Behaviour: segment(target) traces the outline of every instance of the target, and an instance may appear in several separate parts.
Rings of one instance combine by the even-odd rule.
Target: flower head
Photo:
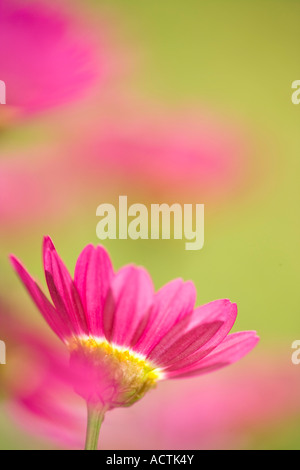
[[[46,280],[53,303],[48,300],[35,281],[15,257],[11,257],[12,263],[35,303],[52,329],[66,345],[70,352],[71,364],[84,377],[76,382],[76,391],[90,403],[102,405],[107,409],[119,406],[127,406],[137,401],[160,380],[199,375],[221,368],[238,360],[250,351],[258,342],[257,334],[252,331],[228,334],[236,320],[237,306],[228,300],[220,300],[195,308],[196,291],[193,283],[177,279],[170,282],[155,293],[151,279],[145,269],[131,265],[123,267],[115,274],[108,254],[103,247],[88,245],[78,258],[73,279],[58,255],[50,238],[44,238],[43,256]]]

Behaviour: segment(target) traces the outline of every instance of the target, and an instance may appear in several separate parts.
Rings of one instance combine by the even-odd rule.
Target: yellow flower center
[[[86,364],[88,368],[92,367],[93,374],[99,373],[99,387],[102,382],[102,389],[99,393],[104,404],[110,402],[110,407],[121,406],[129,406],[137,401],[144,396],[146,392],[155,387],[158,380],[162,379],[162,372],[144,358],[132,351],[109,343],[105,340],[91,337],[72,339],[69,343],[69,347],[72,357],[80,358],[81,364]]]

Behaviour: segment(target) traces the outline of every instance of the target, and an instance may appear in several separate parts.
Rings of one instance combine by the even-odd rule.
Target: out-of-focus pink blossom
[[[249,145],[240,127],[215,116],[210,112],[167,112],[146,110],[133,104],[131,109],[121,108],[118,114],[105,116],[94,133],[90,131],[80,148],[75,150],[82,165],[82,171],[88,172],[91,182],[95,179],[105,185],[106,178],[110,187],[114,182],[124,191],[130,192],[132,187],[141,191],[150,193],[154,197],[183,197],[187,198],[191,195],[201,197],[201,202],[220,200],[242,191],[247,185],[251,165],[248,158]]]
[[[90,33],[87,25],[70,13],[63,3],[32,0],[25,1],[17,0],[1,0],[0,5],[0,79],[4,81],[6,85],[7,104],[0,107],[0,113],[3,122],[6,115],[10,119],[31,114],[71,102],[84,94],[89,87],[105,77],[107,73],[107,65],[104,51],[97,51],[95,42]]]
[[[55,341],[42,330],[24,321],[13,313],[15,309],[1,301],[0,306],[0,339],[6,343],[7,359],[7,364],[0,367],[0,398],[6,400],[13,409],[18,404],[21,419],[23,411],[32,413],[33,422],[38,417],[37,429],[44,430],[51,438],[61,440],[74,446],[74,435],[71,429],[73,429],[78,440],[82,433],[82,436],[79,446],[84,442],[85,424],[86,419],[84,401],[75,394],[73,387],[84,379],[82,370],[71,370],[69,366],[69,358],[65,349],[59,342]],[[77,418],[82,414],[83,423]],[[67,426],[70,426],[70,431],[66,433]],[[70,411],[66,405],[67,401],[69,403]]]
[[[243,368],[238,365],[227,373],[222,373],[195,380],[192,386],[183,383],[178,385],[175,395],[168,398],[168,393],[165,389],[165,396],[159,404],[161,411],[160,432],[163,437],[162,441],[165,448],[174,447],[178,449],[182,446],[187,449],[200,448],[231,448],[251,446],[256,433],[272,432],[273,426],[280,433],[282,424],[300,413],[300,405],[298,400],[300,388],[300,381],[297,370],[289,361],[286,355],[261,353],[248,360],[247,368]],[[155,419],[148,424],[159,427],[159,423]],[[150,416],[154,417],[154,409]]]

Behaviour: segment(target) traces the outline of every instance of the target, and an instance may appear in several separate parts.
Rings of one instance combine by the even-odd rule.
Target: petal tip
[[[43,242],[43,247],[44,251],[47,250],[55,250],[55,247],[50,236],[46,235],[45,237],[44,235]]]
[[[16,270],[19,265],[19,261],[13,254],[9,254],[8,259],[13,269]]]

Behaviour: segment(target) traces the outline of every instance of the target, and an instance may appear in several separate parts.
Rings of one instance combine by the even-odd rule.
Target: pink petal
[[[55,309],[45,296],[36,282],[30,275],[17,258],[11,255],[10,259],[13,266],[27,290],[33,300],[40,311],[51,328],[57,335],[61,339],[64,341],[72,335],[72,326],[68,318],[63,314]]]
[[[168,370],[175,370],[185,368],[193,364],[198,362],[210,353],[225,339],[235,322],[237,314],[237,305],[226,299],[222,300],[217,300],[196,308],[191,316],[191,320],[189,325],[189,329],[200,324],[210,322],[221,322],[221,326],[211,338],[202,346],[206,347],[199,348],[194,354],[191,354],[184,359],[179,360],[171,366]]]
[[[155,294],[153,305],[149,313],[149,321],[144,333],[136,345],[135,350],[144,355],[147,356],[152,350],[168,332],[174,325],[187,315],[192,312],[196,298],[196,292],[194,284],[190,281],[185,283],[180,279],[175,279],[164,286]]]
[[[89,332],[94,335],[99,337],[103,336],[103,311],[108,290],[113,278],[113,269],[111,261],[108,254],[104,248],[100,246],[96,247],[92,245],[88,245],[81,253],[77,261],[75,269],[74,281],[79,293],[85,311],[88,324]]]
[[[251,351],[255,347],[259,340],[256,331],[243,331],[245,332],[240,332],[229,335],[213,352],[197,363],[189,367],[175,370],[167,374],[167,378],[182,378],[196,376],[205,374],[224,367],[238,361]]]
[[[51,240],[48,236],[44,238],[43,252],[44,266],[46,279],[50,294],[55,305],[58,311],[63,312],[64,316],[69,318],[74,331],[77,335],[88,334],[88,329],[84,310],[82,306],[79,294],[67,269],[59,257]]]
[[[222,326],[222,322],[204,323],[197,326],[185,332],[186,326],[186,322],[190,320],[189,316],[188,316],[175,325],[156,347],[152,350],[148,357],[148,359],[161,368],[181,361],[200,349],[211,340],[211,338],[215,336]]]
[[[228,334],[235,322],[237,315],[237,305],[229,300],[227,299],[219,299],[200,306],[195,309],[192,316],[191,325],[196,325],[200,323],[207,322],[220,321],[224,323],[224,329],[226,329]]]
[[[145,269],[129,265],[119,270],[112,283],[106,302],[104,316],[104,332],[108,341],[124,346],[130,347],[136,342],[136,338],[140,331],[145,319],[147,319],[146,314],[154,298],[154,289],[152,281],[149,275]]]

